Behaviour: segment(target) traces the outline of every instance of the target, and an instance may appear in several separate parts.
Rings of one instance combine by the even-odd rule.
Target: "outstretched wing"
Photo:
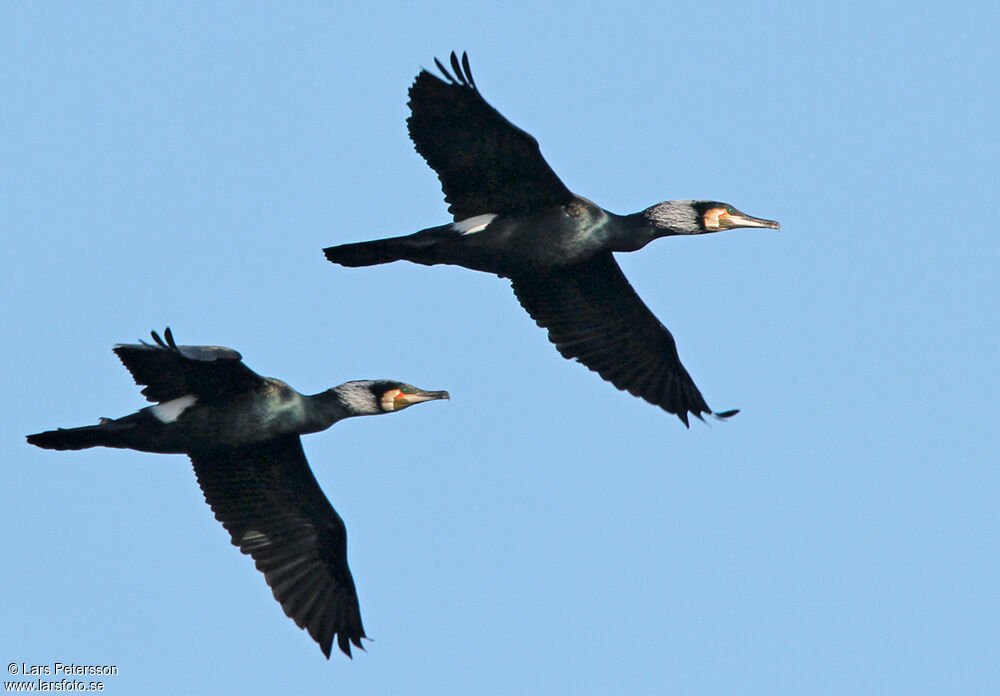
[[[512,286],[521,304],[540,326],[547,329],[550,340],[566,359],[574,358],[619,388],[677,415],[687,425],[689,412],[700,418],[702,413],[712,413],[690,376],[680,361],[673,337],[636,294],[609,251],[577,265],[540,270],[530,275],[516,275],[511,278]],[[735,411],[715,414],[723,418],[733,415]]]
[[[309,467],[298,436],[288,435],[260,445],[190,454],[200,486],[216,517],[230,534],[233,544],[252,557],[287,615],[319,644],[324,654],[329,658],[334,637],[345,654],[351,657],[351,643],[358,647],[365,636],[354,582],[347,563],[346,530],[343,522],[324,494]]]
[[[499,214],[532,208],[569,202],[573,196],[543,158],[536,139],[511,123],[484,100],[474,83],[466,53],[460,61],[453,51],[450,58],[455,77],[435,58],[435,62],[445,79],[440,78],[425,70],[420,72],[409,91],[411,115],[407,121],[410,136],[417,151],[437,173],[451,213],[456,221],[487,213]]]
[[[145,385],[142,394],[151,402],[164,402],[194,393],[207,400],[254,389],[264,384],[264,379],[246,366],[238,352],[229,348],[210,346],[177,346],[170,330],[166,328],[163,339],[155,332],[150,332],[155,344],[118,344],[114,351],[139,385]]]

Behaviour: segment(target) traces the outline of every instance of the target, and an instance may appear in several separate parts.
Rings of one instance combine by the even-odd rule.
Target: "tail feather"
[[[430,250],[443,238],[438,234],[429,234],[425,231],[413,235],[370,241],[346,244],[325,248],[324,253],[329,261],[348,267],[355,267],[377,265],[402,260],[428,265],[440,263]],[[446,237],[454,237],[453,232]]]
[[[115,430],[103,423],[97,425],[66,429],[61,428],[54,430],[28,435],[26,439],[29,443],[45,449],[64,450],[79,450],[98,446],[117,447],[124,446],[118,443]]]

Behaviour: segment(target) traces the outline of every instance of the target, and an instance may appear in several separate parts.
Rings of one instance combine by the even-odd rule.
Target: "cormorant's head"
[[[377,398],[381,411],[385,413],[399,411],[414,404],[432,400],[451,399],[448,391],[426,391],[405,383],[390,381],[375,381],[372,386],[372,390]]]
[[[775,221],[756,218],[742,213],[730,205],[715,201],[676,200],[663,202],[646,209],[643,213],[656,228],[662,231],[663,235],[701,234],[741,227],[763,227],[777,229],[781,226]]]
[[[771,220],[756,218],[743,213],[728,204],[712,201],[695,201],[694,206],[698,212],[699,220],[703,232],[712,232],[743,227],[748,227],[780,229],[780,223]]]
[[[389,380],[360,380],[344,383],[330,390],[337,399],[353,416],[364,415],[376,415],[398,411],[417,403],[433,400],[450,398],[448,391],[425,391],[405,383]]]

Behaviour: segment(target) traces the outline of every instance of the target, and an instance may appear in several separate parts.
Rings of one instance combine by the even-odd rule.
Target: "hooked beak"
[[[414,404],[432,400],[450,399],[450,394],[446,391],[429,391],[419,390],[410,394],[405,394],[401,392],[394,397],[395,410],[399,410],[406,407]]]
[[[734,209],[732,213],[725,211],[718,216],[719,229],[746,228],[763,228],[780,229],[780,224],[776,221],[752,217]]]

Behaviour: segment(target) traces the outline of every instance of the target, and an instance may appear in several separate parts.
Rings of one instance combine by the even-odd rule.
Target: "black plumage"
[[[323,250],[330,261],[346,266],[366,266],[404,260],[427,265],[452,264],[509,278],[519,301],[565,357],[576,359],[618,387],[673,413],[688,425],[688,414],[713,413],[680,361],[672,335],[638,297],[614,260],[613,252],[634,251],[662,236],[705,233],[738,227],[778,227],[778,223],[745,215],[727,204],[713,201],[665,201],[633,215],[616,215],[569,191],[541,155],[537,140],[511,123],[484,100],[473,80],[467,56],[451,54],[451,71],[435,60],[443,78],[422,70],[410,89],[408,129],[417,151],[437,173],[454,222],[401,237],[334,246]],[[714,414],[726,418],[736,411]]]
[[[352,644],[359,647],[365,635],[354,581],[347,562],[346,527],[322,491],[307,462],[299,435],[323,430],[343,418],[397,411],[415,403],[448,397],[447,392],[430,392],[390,380],[352,381],[313,396],[302,395],[283,382],[256,374],[243,363],[240,354],[232,349],[212,346],[178,346],[168,328],[162,339],[153,331],[154,344],[117,345],[114,349],[148,399],[157,403],[120,419],[102,419],[97,425],[43,432],[28,436],[28,442],[43,448],[62,450],[100,446],[189,455],[207,502],[230,535],[233,544],[252,557],[285,612],[318,643],[328,658],[335,638],[341,650],[350,657]]]
[[[229,348],[213,346],[177,346],[169,329],[164,332],[165,341],[155,332],[150,332],[155,345],[145,343],[116,345],[113,350],[132,375],[138,385],[147,385],[141,392],[149,401],[158,402],[168,401],[189,394],[198,394],[201,398],[224,399],[228,395],[260,389],[264,384],[264,379],[244,365],[241,354]]]
[[[568,203],[574,198],[542,156],[536,139],[507,120],[481,97],[475,85],[466,54],[461,65],[453,52],[451,60],[457,80],[435,59],[438,68],[446,78],[446,83],[426,71],[421,72],[409,91],[411,115],[407,120],[408,129],[417,151],[437,174],[454,220],[466,219],[483,213],[529,211]]]

